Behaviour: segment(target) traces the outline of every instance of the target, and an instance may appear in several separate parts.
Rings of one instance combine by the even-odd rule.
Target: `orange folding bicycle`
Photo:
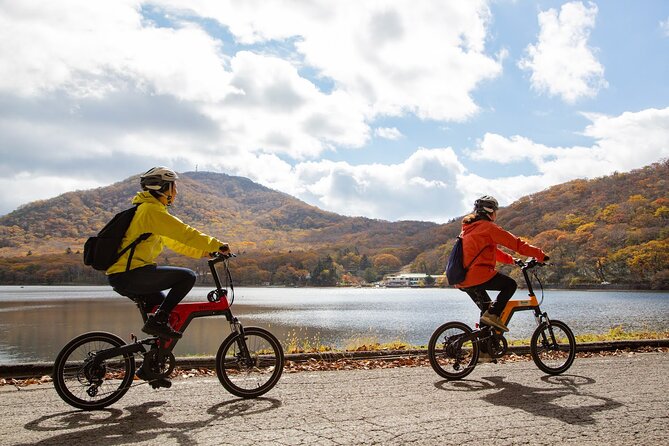
[[[508,343],[502,332],[494,327],[486,326],[473,330],[463,322],[451,321],[440,326],[432,335],[428,347],[428,353],[431,365],[439,375],[449,380],[462,379],[473,371],[478,361],[481,349],[484,348],[494,360],[506,354],[508,349]],[[564,322],[549,319],[547,313],[541,311],[540,305],[543,301],[543,287],[537,277],[533,274],[541,287],[542,301],[537,300],[528,271],[535,267],[546,265],[531,257],[528,261],[517,260],[516,264],[521,268],[530,298],[521,300],[510,300],[500,316],[503,323],[507,325],[516,311],[533,311],[538,325],[531,338],[530,350],[532,358],[539,369],[548,374],[556,375],[564,372],[573,364],[576,351],[576,342],[572,331]]]

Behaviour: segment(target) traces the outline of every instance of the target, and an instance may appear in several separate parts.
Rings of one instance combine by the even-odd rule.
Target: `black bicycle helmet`
[[[474,209],[476,213],[480,213],[491,214],[499,208],[498,201],[493,197],[488,195],[484,195],[476,200],[474,204]]]

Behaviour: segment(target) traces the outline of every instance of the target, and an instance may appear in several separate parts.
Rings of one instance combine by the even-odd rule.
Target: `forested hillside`
[[[407,271],[440,274],[453,240],[460,230],[460,218],[443,225],[426,222],[390,222],[359,217],[347,217],[324,211],[244,178],[205,172],[181,173],[178,202],[170,211],[192,225],[229,242],[239,256],[235,261],[235,273],[241,284],[327,285],[371,282],[390,272]],[[499,211],[498,224],[547,251],[554,265],[543,270],[547,284],[563,287],[609,285],[616,287],[669,288],[669,189],[666,178],[669,174],[669,160],[627,173],[620,173],[598,179],[572,181],[523,198]],[[103,275],[82,265],[80,252],[86,238],[96,232],[118,211],[128,207],[137,189],[138,177],[133,177],[107,187],[64,194],[56,198],[27,204],[0,219],[0,284],[57,283],[104,283]],[[201,260],[191,260],[166,252],[162,260],[205,272],[206,263]]]
[[[618,285],[669,289],[669,161],[665,161],[641,169],[591,180],[575,180],[523,198],[499,211],[498,222],[501,226],[520,236],[549,253],[553,266],[542,271],[548,283],[564,286],[586,286],[607,283]],[[422,253],[412,264],[414,270],[436,270],[445,262],[445,252],[450,252],[452,240],[460,232],[460,224],[457,220],[442,230],[449,242]]]

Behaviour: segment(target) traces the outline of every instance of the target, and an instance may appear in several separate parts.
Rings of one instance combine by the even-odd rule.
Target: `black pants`
[[[134,269],[127,272],[114,274],[107,277],[111,286],[118,290],[121,294],[128,295],[140,296],[147,308],[160,305],[159,310],[163,310],[168,313],[185,297],[195,284],[196,276],[192,270],[178,267],[149,265],[144,267]],[[166,296],[163,291],[168,289],[170,289]]]
[[[499,272],[495,276],[485,283],[463,289],[480,309],[482,314],[487,310],[491,313],[500,316],[506,305],[517,289],[517,284],[515,280]],[[495,302],[491,305],[491,300],[486,290],[499,291]]]

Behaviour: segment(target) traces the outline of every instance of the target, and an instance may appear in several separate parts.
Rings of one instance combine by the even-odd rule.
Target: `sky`
[[[443,223],[468,212],[479,195],[494,195],[504,207],[519,198],[577,178],[594,178],[637,169],[669,157],[669,0],[574,1],[484,0],[284,0],[120,0],[101,2],[86,0],[0,0],[0,216],[24,204],[72,191],[106,186],[162,164],[179,172],[210,171],[242,176],[331,212],[389,220],[419,220]]]

